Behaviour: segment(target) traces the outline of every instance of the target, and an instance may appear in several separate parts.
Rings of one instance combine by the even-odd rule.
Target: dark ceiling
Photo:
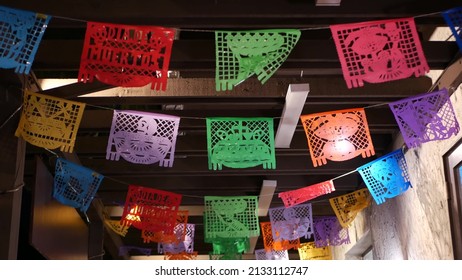
[[[91,21],[138,25],[153,25],[178,28],[177,39],[173,42],[170,70],[179,71],[179,77],[169,79],[166,92],[152,92],[144,96],[117,96],[121,93],[139,95],[135,90],[114,89],[99,82],[85,84],[79,83],[48,90],[42,93],[70,99],[77,99],[88,104],[78,134],[73,156],[83,165],[111,178],[103,182],[96,196],[106,206],[118,206],[125,201],[128,183],[172,191],[183,195],[182,205],[203,205],[203,196],[230,196],[259,195],[263,180],[277,180],[276,193],[292,190],[331,179],[351,171],[374,158],[358,158],[342,162],[332,162],[317,168],[312,165],[304,132],[300,122],[289,149],[276,149],[277,169],[267,170],[261,167],[238,169],[225,168],[219,171],[208,170],[205,119],[212,116],[275,117],[275,131],[282,111],[288,86],[294,83],[309,83],[310,89],[302,114],[379,105],[427,91],[432,87],[432,80],[426,77],[414,78],[380,84],[368,84],[360,88],[348,89],[341,75],[340,64],[328,25],[405,17],[415,17],[424,52],[431,70],[443,70],[460,54],[454,41],[428,41],[437,26],[447,26],[439,12],[461,5],[459,0],[417,1],[387,0],[383,1],[345,0],[337,7],[320,7],[310,0],[264,1],[217,0],[133,1],[36,1],[0,0],[1,5],[53,15],[38,51],[32,69],[37,79],[54,78],[77,78],[86,25],[85,21]],[[215,92],[215,53],[214,30],[241,30],[288,28],[303,29],[300,40],[276,74],[264,86],[253,76],[229,92]],[[181,120],[173,168],[160,167],[156,165],[138,165],[123,161],[109,161],[105,159],[106,148],[113,112],[101,107],[157,112],[186,117]],[[391,150],[390,145],[399,128],[387,106],[366,108],[366,113],[377,157]],[[362,180],[356,172],[335,181],[336,192],[313,200],[314,215],[333,214],[327,199],[362,188]],[[189,221],[196,224],[195,248],[201,254],[208,254],[212,245],[203,243],[203,222],[201,216],[192,216]],[[50,156],[47,151],[27,145],[26,182],[32,182],[35,155]],[[126,237],[120,240],[125,245],[157,248],[155,244],[143,244],[139,231],[131,229]],[[86,94],[111,88],[113,97],[77,97]],[[110,247],[113,240],[109,238],[106,244],[107,258],[119,258]],[[282,201],[275,194],[270,207],[282,206]],[[255,249],[262,248],[261,238]],[[260,217],[261,221],[267,221],[268,217]]]

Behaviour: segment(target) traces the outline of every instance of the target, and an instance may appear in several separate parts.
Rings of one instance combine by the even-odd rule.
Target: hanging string
[[[24,104],[22,104],[1,124],[0,129],[1,129],[13,118],[16,113],[17,113],[22,109],[23,105]]]
[[[53,151],[47,148],[43,148],[46,150],[50,153],[52,154],[57,158],[59,158],[59,155]]]
[[[176,28],[178,30],[184,32],[215,32],[215,30],[198,29]],[[17,113],[22,109],[23,105],[21,105],[0,125],[0,129],[4,127],[14,116]],[[83,23],[87,23],[89,21],[69,17],[57,16],[51,15],[55,18]],[[331,26],[320,26],[316,27],[312,27],[298,29],[301,31],[318,30],[329,29]],[[436,15],[443,13],[441,12],[436,12],[419,15],[414,16],[414,18],[418,18]],[[114,110],[116,109],[103,106],[88,104],[86,104],[87,106],[101,109],[110,110]],[[365,109],[383,106],[390,104],[388,103],[381,103],[362,107]],[[356,170],[353,170],[336,177],[330,180],[336,180],[356,172]],[[129,183],[110,177],[104,177],[113,181],[124,184],[130,185]],[[5,191],[0,193],[10,192],[14,192],[22,188],[25,184],[22,184],[17,187],[11,190]],[[200,117],[192,117],[182,116],[181,118],[190,119],[194,119],[205,120],[208,118]],[[186,197],[197,198],[203,198],[202,196],[182,195]],[[49,152],[58,158],[60,156],[54,152],[50,150],[45,148]],[[436,82],[429,90],[429,92],[436,87]],[[270,195],[261,195],[264,196],[272,196],[279,193],[275,193]],[[282,117],[274,117],[274,119],[278,119]]]
[[[389,104],[389,102],[384,102],[386,103],[381,103],[367,106],[363,107],[365,109],[372,108],[376,107],[385,106]],[[438,81],[441,77],[441,75],[435,83],[432,83],[432,86],[425,92],[429,93],[434,91],[438,84]],[[457,59],[453,59],[443,71],[443,73],[448,69],[451,64]]]
[[[19,112],[23,105],[20,105],[12,114],[4,121],[0,127],[0,129],[8,123],[13,117],[17,112]],[[88,107],[92,107],[100,109],[107,110],[115,111],[116,109],[108,107],[90,104],[84,104]],[[385,106],[389,104],[388,102],[384,102],[386,103],[381,103],[362,107],[365,109],[368,109],[378,107]],[[183,119],[185,119],[206,120],[208,118],[204,117],[199,117],[181,116],[177,116]],[[436,86],[436,83],[427,91],[428,92],[432,91]],[[271,117],[274,119],[280,119],[283,117]],[[52,153],[54,153],[49,150],[48,151]]]
[[[443,13],[443,11],[439,11],[441,12],[436,12],[425,14],[414,16],[414,18],[418,18],[430,16],[437,15]]]
[[[107,110],[115,111],[116,109],[108,107],[96,105],[88,104],[86,104],[86,106],[91,107]],[[205,120],[208,118],[202,117],[196,117],[180,116],[182,117],[178,116],[181,118],[186,119],[192,119]]]
[[[452,35],[449,35],[447,39],[445,39],[445,41],[449,41],[453,36],[454,38],[454,34],[450,34]]]
[[[86,106],[91,107],[107,110],[110,110],[115,111],[116,109],[108,107],[96,105],[88,104],[86,104]],[[181,116],[177,116],[183,119],[190,119],[201,120],[205,120],[208,118],[204,117],[197,117]],[[271,117],[274,119],[280,119],[283,117]],[[163,110],[162,112],[164,112]]]
[[[381,104],[376,104],[363,107],[363,109],[365,109],[377,107],[385,106],[389,104],[390,103],[379,103]]]
[[[104,250],[99,254],[94,256],[92,256],[88,258],[89,260],[101,257],[105,255],[106,254]]]
[[[7,194],[7,193],[11,193],[21,190],[25,185],[26,184],[22,183],[20,184],[17,186],[16,186],[12,189],[7,190],[3,191],[0,191],[0,195]]]
[[[350,171],[344,174],[338,176],[332,179],[331,180],[333,181],[341,178],[356,172],[357,171],[356,169],[351,171]]]
[[[173,28],[175,29],[182,32],[195,32],[212,33],[216,32],[216,30],[202,29],[189,29],[187,28],[183,29],[177,28]]]
[[[128,185],[134,185],[129,183],[128,183],[124,181],[113,178],[112,177],[104,176],[105,180],[106,178],[118,183]]]
[[[118,183],[125,185],[134,185],[125,181],[121,180],[108,176],[104,175],[104,178],[107,179],[111,180]],[[357,171],[358,170],[352,170],[348,172],[338,176],[331,179],[330,180],[334,181],[341,178],[351,174]],[[196,198],[200,199],[204,199],[204,196],[190,195],[188,195],[182,194],[183,197]],[[263,195],[258,195],[258,197],[264,197],[277,195],[278,194],[283,192],[274,192],[273,194]],[[59,155],[50,150],[45,148],[45,149],[59,158]],[[120,203],[115,203],[118,204]]]
[[[216,30],[204,29],[194,29],[184,28],[170,27],[172,28],[182,32],[194,32],[209,33],[216,32]],[[87,20],[80,19],[69,17],[59,16],[53,15],[49,15],[55,18],[60,19],[77,22],[84,23],[90,22]],[[330,29],[330,26],[319,26],[317,27],[309,27],[303,28],[297,29],[301,31],[319,30]],[[413,16],[412,18],[419,18],[437,15],[441,14],[445,11],[438,11],[440,12],[435,12]],[[163,26],[166,27],[168,26]]]
[[[311,27],[298,29],[301,31],[319,30],[323,30],[330,29],[330,26],[322,26],[318,27]]]
[[[53,18],[61,19],[70,21],[79,22],[86,23],[89,21],[85,20],[79,19],[69,17],[59,16],[52,15]]]

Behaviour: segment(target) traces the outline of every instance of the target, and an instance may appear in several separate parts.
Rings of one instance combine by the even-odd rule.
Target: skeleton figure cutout
[[[316,167],[327,163],[327,159],[334,161],[343,161],[351,159],[359,155],[364,157],[369,157],[375,154],[366,119],[364,109],[348,109],[301,116],[302,123],[304,127],[308,141],[311,156],[314,166]]]
[[[302,237],[309,238],[313,232],[312,212],[312,208],[311,204],[301,204],[289,208],[281,207],[269,208],[269,215],[271,223],[272,232],[274,240],[282,239],[287,240],[293,240],[298,239]]]
[[[350,46],[352,50],[364,58],[360,62],[363,66],[365,71],[364,80],[373,83],[379,81],[388,81],[411,76],[414,71],[407,67],[404,55],[399,48],[398,41],[400,32],[395,23],[385,23],[384,28],[374,27],[368,27],[350,34],[345,41],[345,45]]]
[[[358,171],[366,184],[370,192],[377,204],[381,204],[387,199],[395,197],[406,191],[411,186],[408,174],[407,167],[402,150],[397,150],[358,168]]]
[[[15,67],[15,72],[22,74],[22,73],[29,74],[35,56],[46,28],[51,18],[50,16],[26,11],[11,9],[4,7],[0,7],[0,68],[10,69]]]
[[[344,75],[348,88],[363,86],[365,81],[372,83],[378,83],[407,78],[413,75],[418,76],[424,75],[429,69],[419,39],[413,18],[406,18],[404,19],[375,21],[351,24],[333,25],[330,27],[334,39]]]
[[[121,157],[130,162],[141,164],[152,164],[158,162],[160,166],[172,167],[173,163],[176,140],[180,118],[178,117],[151,113],[128,111],[115,111],[108,144],[106,159],[117,160]]]
[[[85,213],[88,209],[104,177],[104,176],[97,173],[92,170],[63,159],[58,158],[56,162],[54,180],[53,197],[62,204],[76,208]]]
[[[403,176],[402,171],[398,164],[395,160],[387,160],[386,164],[382,164],[378,163],[370,166],[370,171],[372,176],[384,186],[381,190],[375,189],[375,195],[380,196],[384,198],[391,198],[405,191],[410,186],[406,182]]]
[[[390,103],[389,106],[393,112],[402,134],[408,148],[414,148],[423,143],[431,141],[447,139],[459,132],[460,128],[452,105],[447,90],[444,88],[438,91],[423,94],[407,98]]]

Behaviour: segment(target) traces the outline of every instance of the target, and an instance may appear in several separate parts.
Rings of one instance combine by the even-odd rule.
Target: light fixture
[[[341,0],[316,0],[316,6],[340,6],[341,2]]]
[[[290,84],[286,95],[285,102],[283,110],[275,138],[275,148],[290,148],[290,144],[294,135],[296,127],[298,123],[308,95],[309,91],[309,84]]]

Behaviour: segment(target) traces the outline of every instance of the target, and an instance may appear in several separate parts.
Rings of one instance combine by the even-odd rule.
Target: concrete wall
[[[448,196],[444,173],[443,155],[462,137],[462,131],[458,135],[445,140],[424,143],[420,147],[409,150],[404,154],[409,168],[410,177],[413,188],[399,196],[388,200],[377,206],[375,202],[357,217],[350,229],[351,244],[333,248],[334,259],[345,259],[345,255],[368,230],[370,231],[374,253],[374,259],[382,259],[386,260],[401,259],[434,260],[454,258],[452,246],[448,206]],[[459,122],[462,126],[462,95],[460,87],[451,97]],[[395,146],[400,145],[398,139]]]

